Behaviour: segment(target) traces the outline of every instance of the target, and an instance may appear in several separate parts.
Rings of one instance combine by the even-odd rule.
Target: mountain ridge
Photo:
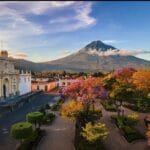
[[[150,61],[144,60],[131,55],[125,56],[117,55],[119,54],[113,55],[107,55],[109,56],[101,55],[109,51],[115,52],[120,51],[122,51],[110,45],[108,45],[99,40],[98,41],[94,41],[82,48],[78,51],[77,52],[65,57],[56,60],[38,63],[32,62],[30,62],[26,60],[15,60],[15,66],[24,68],[26,67],[34,71],[60,71],[64,70],[69,71],[78,71],[76,72],[85,71],[85,72],[92,71],[98,71],[107,72],[124,67],[144,68],[150,68]]]

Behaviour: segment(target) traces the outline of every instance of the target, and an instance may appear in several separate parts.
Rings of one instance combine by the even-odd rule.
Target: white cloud
[[[5,6],[0,5],[0,11],[1,9],[0,18],[0,39],[7,40],[24,36],[34,35],[38,35],[42,33],[43,33],[43,31],[42,26],[36,24],[32,22],[27,20],[25,17],[25,16],[19,14],[16,10],[9,8]]]
[[[92,8],[92,3],[90,2],[78,2],[70,1],[66,2],[58,1],[59,2],[51,1],[52,2],[47,1],[41,2],[43,1],[35,2],[17,2],[13,1],[15,2],[1,2],[0,5],[0,11],[1,9],[0,18],[0,39],[6,40],[28,36],[46,34],[46,33],[65,32],[74,31],[81,28],[85,28],[96,23],[96,19],[90,16],[90,14],[92,11],[91,6]],[[52,20],[42,23],[44,22],[34,22],[31,18],[29,21],[28,16],[32,16],[33,17],[37,15],[42,18],[41,15],[49,15],[54,12],[54,15],[51,15],[51,19]],[[63,12],[65,7],[67,7],[69,13],[68,13],[67,17]],[[58,10],[60,11],[59,13],[59,17],[55,18],[55,13],[57,14]]]
[[[96,21],[97,20],[89,15],[92,11],[91,7],[92,5],[92,3],[88,3],[85,5],[79,5],[81,6],[77,7],[76,12],[77,12],[77,16],[75,18],[81,22],[81,26],[86,25],[90,25],[95,23]]]
[[[70,54],[72,52],[68,50],[63,50],[65,51],[59,51],[58,54],[63,55]]]
[[[19,52],[17,53],[9,53],[9,57],[11,57],[21,59],[27,58],[29,56],[25,53],[23,52]]]
[[[136,50],[121,50],[115,49],[117,50],[111,50],[111,49],[104,52],[105,51],[101,52],[103,51],[98,51],[95,49],[91,49],[90,51],[90,49],[86,52],[89,54],[101,56],[111,56],[116,55],[125,56],[134,55],[143,54],[150,53],[150,51]]]
[[[17,49],[22,49],[23,51],[27,51],[27,53],[31,50],[35,49],[36,46],[38,51],[41,47],[45,48],[50,47],[49,49],[53,49],[49,43],[55,43],[50,40],[48,42],[46,38],[50,39],[47,34],[53,34],[61,32],[69,32],[84,28],[90,27],[96,23],[96,19],[91,16],[92,8],[92,2],[87,2],[79,1],[81,2],[69,1],[57,1],[59,2],[51,1],[28,2],[22,1],[23,2],[14,1],[12,2],[1,2],[0,5],[0,40],[7,41],[5,42],[3,48],[9,50],[14,53],[18,52]],[[71,54],[72,52],[66,51],[59,55],[64,56]],[[11,54],[15,57],[21,57],[14,54]],[[60,39],[57,35],[57,41]]]
[[[73,51],[69,50],[61,50],[63,51],[59,51],[57,54],[62,56],[66,56],[72,54],[76,52],[76,50],[71,50]]]
[[[117,40],[103,40],[104,43],[110,44],[123,43],[127,41]]]
[[[47,1],[31,2],[18,2],[12,1],[14,2],[4,2],[0,3],[0,6],[4,6],[8,7],[8,8],[12,6],[12,5],[16,7],[13,8],[21,14],[32,14],[30,13],[37,15],[43,14],[44,13],[51,9],[60,8],[66,7],[74,4],[75,3],[74,1],[70,1],[66,2],[60,1],[56,2],[58,1]]]
[[[95,18],[90,16],[90,14],[92,11],[92,3],[90,2],[85,2],[87,3],[81,2],[79,2],[74,4],[74,7],[72,7],[73,13],[74,14],[69,14],[69,15],[64,17],[60,17],[53,19],[48,22],[51,24],[56,24],[56,25],[52,30],[52,32],[67,32],[74,31],[79,29],[88,27],[92,25],[96,24],[96,20]],[[59,23],[61,24],[58,24]]]
[[[59,18],[50,20],[49,22],[50,24],[59,23],[64,23],[65,22],[66,23],[68,21],[70,21],[68,20],[72,18],[60,17]]]

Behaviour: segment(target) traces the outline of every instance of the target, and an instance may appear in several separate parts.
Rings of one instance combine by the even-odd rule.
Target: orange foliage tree
[[[136,89],[143,90],[148,93],[150,92],[150,70],[146,69],[141,69],[139,70],[133,74],[132,78],[134,85],[138,88]]]
[[[76,100],[72,100],[62,105],[60,112],[61,116],[70,120],[75,120],[79,112],[82,111],[83,107],[82,103],[80,102],[74,101]]]
[[[138,70],[133,69],[135,68],[128,67],[124,67],[126,68],[119,69],[113,72],[113,76],[116,77],[117,80],[119,80],[129,83],[131,82],[131,79],[132,75]]]

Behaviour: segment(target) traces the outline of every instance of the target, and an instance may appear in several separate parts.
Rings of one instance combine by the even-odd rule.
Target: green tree
[[[103,77],[105,75],[101,72],[95,72],[91,75],[94,77]]]
[[[127,101],[131,98],[133,97],[134,93],[134,92],[130,87],[129,85],[124,83],[124,82],[120,83],[117,83],[114,87],[112,91],[111,89],[110,96],[114,101],[115,99],[115,104],[117,109],[118,115],[119,117],[120,113],[120,109],[119,109],[122,105],[123,101]]]
[[[103,81],[103,86],[108,90],[112,90],[113,89],[113,85],[117,82],[115,77],[114,77],[110,75],[109,75],[105,77]]]
[[[13,125],[12,124],[11,131],[11,136],[16,139],[21,141],[21,142],[25,139],[29,138],[32,134],[33,133],[32,124],[28,122],[20,122],[18,123],[17,123]]]
[[[36,124],[38,124],[40,128],[40,125],[42,122],[44,115],[43,113],[36,111],[38,112],[32,112],[27,114],[26,117],[28,121],[29,122],[34,124],[35,126],[36,129]]]

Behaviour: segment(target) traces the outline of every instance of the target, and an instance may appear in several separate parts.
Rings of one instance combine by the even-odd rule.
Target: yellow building
[[[6,51],[1,51],[0,54],[0,100],[3,100],[9,98],[7,97],[12,97],[19,94],[19,70],[16,70],[13,63],[8,57],[8,52]]]

